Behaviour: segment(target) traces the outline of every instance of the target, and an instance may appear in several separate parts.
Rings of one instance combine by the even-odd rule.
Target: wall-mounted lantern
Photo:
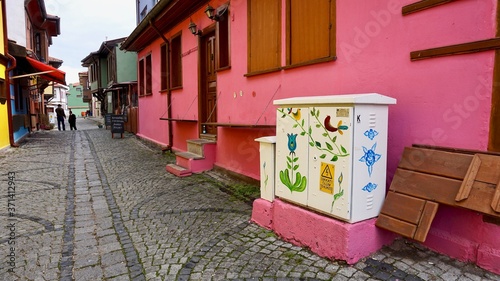
[[[198,30],[196,24],[191,21],[188,27],[191,33],[196,36],[201,36],[202,34],[201,30]]]

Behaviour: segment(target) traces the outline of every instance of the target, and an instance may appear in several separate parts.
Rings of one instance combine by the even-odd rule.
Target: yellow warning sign
[[[334,190],[334,174],[335,166],[332,164],[325,163],[321,162],[320,177],[319,183],[320,185],[320,190],[327,193],[332,194],[333,194]]]

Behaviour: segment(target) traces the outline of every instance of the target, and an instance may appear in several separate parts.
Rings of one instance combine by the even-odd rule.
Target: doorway
[[[200,40],[200,89],[199,93],[200,109],[200,137],[202,138],[215,140],[217,135],[217,126],[214,124],[217,123],[217,90],[216,63],[216,55],[215,46],[216,42],[215,29],[211,29],[208,31],[204,31],[204,33]]]

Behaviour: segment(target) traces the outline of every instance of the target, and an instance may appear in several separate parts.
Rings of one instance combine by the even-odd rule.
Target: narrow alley
[[[1,190],[0,205],[1,234],[0,239],[0,280],[500,280],[499,276],[474,266],[442,256],[402,239],[352,266],[319,257],[305,249],[280,240],[275,234],[250,222],[252,206],[233,197],[219,188],[220,183],[205,173],[183,178],[176,177],[164,171],[167,163],[174,161],[159,150],[151,148],[129,133],[124,134],[124,138],[111,138],[110,130],[99,129],[93,119],[78,119],[78,131],[40,131],[33,134],[18,148],[8,148],[0,151]]]

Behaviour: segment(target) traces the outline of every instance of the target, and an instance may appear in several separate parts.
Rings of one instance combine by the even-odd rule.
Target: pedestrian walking
[[[68,121],[70,125],[70,129],[72,130],[74,130],[72,129],[77,130],[76,125],[76,116],[70,109]]]
[[[61,131],[61,124],[62,122],[62,127],[64,131],[65,129],[65,124],[64,120],[66,117],[64,110],[61,105],[62,104],[58,104],[58,106],[55,111],[57,116],[58,126],[58,130]]]

